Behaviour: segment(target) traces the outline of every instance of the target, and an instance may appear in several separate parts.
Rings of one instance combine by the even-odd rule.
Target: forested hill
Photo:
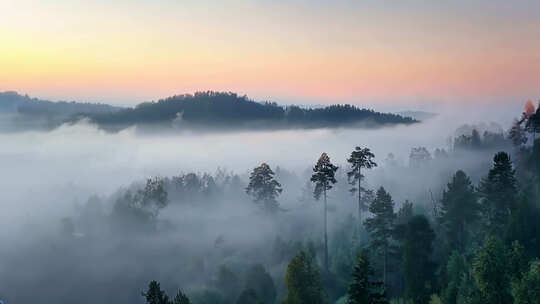
[[[349,105],[335,105],[319,108],[310,108],[295,106],[281,106],[274,102],[256,102],[246,97],[231,93],[208,91],[174,96],[154,102],[144,102],[132,108],[122,108],[105,104],[72,102],[55,102],[33,98],[13,92],[0,92],[0,131],[47,129],[53,129],[66,122],[71,123],[87,118],[104,130],[118,131],[131,126],[187,130],[198,129],[267,129],[342,127],[374,127],[397,124],[409,124],[418,122],[412,118],[396,114],[382,113]]]
[[[106,113],[118,111],[120,107],[97,103],[68,102],[62,101],[54,102],[30,97],[26,95],[21,95],[13,91],[0,92],[0,132],[8,132],[32,130],[51,130],[72,119],[76,116],[84,113],[84,115],[100,113]]]
[[[21,95],[13,91],[8,91],[4,92],[0,92],[0,112],[7,113],[16,113],[24,115],[51,116],[71,116],[75,114],[88,113],[107,113],[119,110],[120,108],[106,104],[98,103],[86,103],[71,101],[72,102],[60,101],[56,102],[29,97],[28,95]]]
[[[281,106],[273,102],[260,103],[234,93],[210,92],[198,92],[193,95],[188,94],[174,96],[154,102],[143,103],[133,108],[128,108],[112,113],[98,113],[87,115],[90,119],[104,129],[116,130],[135,125],[139,126],[158,125],[180,128],[240,128],[244,127],[261,128],[307,128],[357,126],[373,127],[394,124],[409,124],[418,122],[411,118],[389,113],[382,113],[349,105],[334,105],[321,108],[304,108],[296,106]]]

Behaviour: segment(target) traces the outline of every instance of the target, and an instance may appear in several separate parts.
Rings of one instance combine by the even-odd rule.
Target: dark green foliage
[[[146,300],[146,304],[170,304],[170,302],[169,298],[166,294],[165,291],[161,290],[160,285],[161,284],[156,281],[151,281],[149,284],[147,292],[143,292],[142,295]]]
[[[258,167],[254,168],[249,178],[249,183],[246,189],[246,193],[252,196],[255,203],[261,205],[264,210],[268,213],[274,213],[279,210],[279,205],[276,199],[282,191],[281,185],[274,177],[274,173],[265,162]]]
[[[311,178],[311,182],[315,183],[314,196],[317,200],[320,199],[321,195],[325,194],[327,190],[330,190],[337,181],[335,177],[335,172],[337,171],[338,167],[332,164],[329,157],[326,153],[322,153],[316,164],[313,168],[313,174]]]
[[[471,272],[468,271],[462,275],[457,295],[457,299],[456,304],[483,304],[483,297],[478,288]]]
[[[355,266],[354,266],[347,294],[347,304],[373,304],[378,303],[382,304],[388,302],[384,293],[384,287],[382,282],[374,281],[372,280],[373,274],[373,270],[370,265],[368,255],[366,251],[362,251],[358,256]]]
[[[451,182],[447,184],[447,189],[443,192],[443,196],[441,201],[440,216],[439,220],[445,233],[449,250],[457,250],[464,253],[466,246],[470,241],[471,228],[479,215],[479,206],[477,202],[477,197],[471,182],[468,176],[463,171],[459,170],[454,175]]]
[[[246,278],[246,289],[253,290],[256,294],[258,299],[265,303],[274,303],[277,294],[273,279],[270,275],[261,264],[256,264],[249,269]]]
[[[403,263],[403,268],[405,280],[405,297],[417,304],[428,304],[432,290],[433,282],[434,266],[431,261],[432,247],[432,243],[435,238],[435,234],[430,226],[428,219],[422,215],[416,215],[410,219],[405,228]]]
[[[302,250],[300,253],[293,258],[287,267],[287,270],[285,280],[287,288],[287,295],[283,302],[285,304],[319,304],[324,303],[324,295],[320,275],[318,270],[314,264],[312,258]]]
[[[361,182],[364,177],[361,172],[362,168],[370,169],[378,165],[372,160],[375,156],[370,150],[369,148],[361,148],[357,146],[354,151],[352,151],[350,156],[347,160],[351,167],[351,170],[347,174],[348,179],[350,184],[353,186],[350,191],[354,194],[356,191],[358,195],[358,223],[360,224],[362,220],[361,216],[363,211],[368,208],[363,203],[361,196],[365,189],[362,189]]]
[[[189,299],[186,294],[185,294],[180,290],[179,289],[176,295],[173,300],[172,304],[189,304],[191,303]]]
[[[253,289],[247,288],[242,291],[238,298],[236,302],[236,304],[257,304],[259,301],[257,294]]]
[[[466,274],[468,270],[468,266],[465,259],[461,254],[455,251],[450,255],[446,268],[447,284],[441,294],[441,298],[445,304],[456,304],[458,299],[458,294],[463,278]]]
[[[540,260],[537,259],[531,262],[527,270],[523,273],[522,277],[519,281],[515,281],[512,285],[512,293],[514,300],[513,304],[540,304]]]
[[[510,291],[510,278],[508,274],[508,270],[509,266],[508,259],[503,243],[495,237],[489,236],[485,240],[481,248],[479,248],[473,263],[473,274],[475,281],[482,296],[484,303],[495,304],[505,304],[511,302]]]
[[[516,202],[516,205],[512,210],[506,235],[506,240],[509,242],[517,241],[524,246],[526,253],[529,257],[540,256],[540,210],[534,203],[535,193],[529,188],[520,194]]]
[[[498,152],[493,159],[494,162],[493,167],[489,172],[487,177],[482,180],[479,186],[479,191],[482,198],[482,207],[483,223],[488,234],[502,237],[507,228],[510,212],[515,206],[515,202],[517,191],[515,172],[512,166],[509,155],[504,152]]]
[[[324,268],[327,273],[328,271],[328,247],[327,224],[327,191],[330,190],[337,181],[335,177],[335,173],[338,169],[338,167],[332,164],[329,157],[326,153],[322,153],[316,164],[313,168],[313,174],[311,177],[311,181],[315,183],[314,194],[315,199],[319,200],[322,194],[324,201],[324,255]]]
[[[409,124],[418,122],[410,118],[393,114],[381,113],[348,105],[334,105],[323,108],[309,109],[293,106],[283,107],[271,102],[260,103],[252,101],[245,96],[239,96],[235,93],[215,92],[210,91],[206,92],[198,92],[193,95],[187,94],[174,96],[155,102],[142,103],[133,108],[129,108],[113,113],[105,114],[99,113],[87,115],[95,122],[105,129],[117,130],[133,125],[161,124],[169,126],[173,125],[203,128],[235,128],[244,127],[248,124],[257,127],[303,127],[307,128],[326,127],[349,126],[362,121],[369,120],[374,124],[396,124],[400,123]]]
[[[258,299],[266,303],[273,303],[275,300],[277,294],[273,280],[271,276],[266,271],[262,265],[258,264],[253,266],[248,272],[246,280],[246,288],[254,290],[257,295]]]
[[[387,265],[390,248],[390,244],[394,229],[394,221],[396,216],[394,212],[394,203],[390,194],[386,192],[384,188],[380,187],[376,194],[376,197],[369,207],[369,211],[375,216],[367,219],[364,223],[366,230],[371,234],[371,248],[380,255],[383,260],[383,281],[386,285]]]

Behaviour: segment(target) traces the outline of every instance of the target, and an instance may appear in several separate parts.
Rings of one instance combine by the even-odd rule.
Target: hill
[[[233,93],[215,92],[209,91],[174,96],[154,102],[143,103],[133,108],[128,108],[112,113],[100,113],[88,115],[90,119],[104,129],[116,130],[135,125],[140,126],[164,126],[168,127],[197,129],[232,128],[310,128],[359,126],[370,127],[394,124],[409,124],[418,122],[412,118],[388,113],[382,113],[349,105],[333,105],[321,108],[305,108],[297,106],[281,106],[274,102],[256,102],[247,98]]]
[[[295,106],[281,106],[274,102],[256,102],[244,96],[240,96],[234,93],[209,91],[174,96],[154,102],[144,102],[134,107],[124,108],[103,104],[72,102],[55,102],[33,98],[13,92],[0,93],[0,113],[4,118],[0,130],[53,129],[63,123],[76,121],[86,118],[104,130],[117,131],[133,126],[144,129],[166,128],[176,130],[195,130],[209,129],[213,130],[236,129],[266,129],[344,127],[375,127],[387,125],[416,123],[415,119],[397,114],[383,113],[350,105],[336,105],[314,108]]]
[[[105,104],[93,103],[70,102],[60,101],[56,102],[29,97],[28,95],[21,95],[13,91],[7,91],[5,92],[0,92],[0,131],[34,130],[49,129],[54,128],[78,115],[90,115],[100,113],[112,113],[121,109],[121,108]]]

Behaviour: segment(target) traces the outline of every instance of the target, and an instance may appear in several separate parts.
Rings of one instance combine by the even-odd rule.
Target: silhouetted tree
[[[351,170],[347,174],[348,179],[350,184],[354,186],[350,189],[353,194],[356,192],[358,193],[358,222],[360,226],[362,219],[362,212],[367,206],[363,205],[361,197],[363,190],[364,190],[361,185],[361,182],[364,177],[361,172],[362,168],[370,169],[378,165],[372,160],[375,156],[370,150],[369,148],[361,148],[357,146],[354,151],[352,151],[350,156],[347,160],[351,166]]]
[[[151,281],[149,284],[147,292],[143,292],[142,295],[146,300],[146,304],[170,304],[170,302],[169,298],[166,294],[165,291],[161,290],[160,285],[161,284],[156,281]]]
[[[332,164],[329,157],[326,153],[322,153],[316,164],[313,168],[313,174],[311,177],[311,181],[315,183],[314,194],[315,199],[319,200],[322,194],[324,201],[324,246],[325,250],[324,263],[325,271],[328,272],[328,247],[327,224],[327,191],[330,190],[337,181],[335,177],[335,173],[338,169],[338,167]]]
[[[389,303],[386,298],[384,290],[384,286],[382,282],[372,280],[374,272],[370,265],[367,251],[363,250],[358,256],[351,275],[351,281],[348,288],[347,295],[347,304],[380,304]]]
[[[433,250],[432,243],[435,238],[435,234],[431,227],[427,218],[423,215],[416,215],[411,218],[407,224],[405,230],[405,235],[403,261],[403,269],[405,277],[405,297],[416,304],[427,304],[429,301],[433,285],[434,265],[431,261],[431,255]]]
[[[463,252],[469,240],[469,230],[478,218],[479,214],[479,206],[477,202],[477,198],[472,184],[469,178],[463,171],[459,170],[454,175],[451,182],[447,184],[447,189],[443,192],[443,196],[441,201],[440,216],[439,220],[445,233],[450,251],[455,249]]]
[[[276,199],[282,191],[281,185],[274,177],[274,173],[265,162],[258,167],[254,168],[249,178],[249,183],[246,189],[246,193],[252,196],[256,204],[260,204],[267,213],[274,213],[279,209],[279,205]]]
[[[371,247],[383,257],[383,281],[386,286],[386,284],[388,257],[390,252],[390,244],[394,227],[394,221],[396,216],[394,212],[394,203],[390,194],[386,192],[384,188],[380,187],[376,194],[376,197],[369,207],[369,211],[375,216],[367,219],[364,223],[366,229],[371,235]]]
[[[515,200],[517,192],[517,188],[515,174],[509,155],[504,152],[497,152],[493,159],[494,163],[493,168],[489,170],[488,176],[481,181],[479,187],[479,191],[482,198],[481,202],[482,206],[483,223],[487,233],[502,237],[507,226],[511,210],[515,205]]]

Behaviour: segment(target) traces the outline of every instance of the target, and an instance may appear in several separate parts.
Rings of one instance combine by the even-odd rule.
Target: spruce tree
[[[383,281],[386,286],[386,283],[388,258],[390,253],[390,245],[394,227],[394,221],[396,216],[394,212],[394,203],[390,194],[386,192],[384,188],[380,187],[377,192],[375,198],[369,207],[369,211],[375,216],[367,219],[364,223],[366,230],[371,234],[371,246],[376,252],[382,256],[383,260]]]
[[[249,183],[246,189],[246,193],[252,196],[255,203],[261,205],[264,210],[268,213],[274,213],[279,209],[279,205],[277,201],[277,198],[282,191],[281,185],[274,177],[274,173],[267,163],[263,163],[258,167],[254,168],[249,178]]]
[[[156,281],[151,281],[149,284],[147,292],[143,292],[142,295],[146,299],[146,303],[149,304],[170,304],[170,302],[169,298],[166,294],[165,291],[161,290],[160,285],[161,284]]]
[[[353,193],[357,192],[358,196],[358,223],[361,224],[362,220],[362,211],[367,207],[363,204],[362,197],[362,193],[364,190],[361,185],[362,180],[364,177],[361,172],[362,168],[370,169],[378,165],[372,160],[375,156],[370,150],[369,148],[361,148],[357,146],[354,151],[352,151],[350,156],[347,160],[351,167],[351,170],[347,174],[349,182],[352,186],[351,191]]]
[[[405,228],[404,250],[403,257],[403,268],[405,280],[405,297],[416,304],[427,304],[429,301],[433,285],[434,269],[434,265],[431,261],[432,250],[432,243],[435,238],[435,234],[431,227],[427,218],[423,215],[416,215],[410,219]]]
[[[374,281],[371,279],[373,276],[373,270],[369,262],[369,258],[367,253],[364,249],[358,256],[351,277],[351,281],[348,288],[347,297],[347,304],[363,304],[388,303],[384,291],[384,287],[382,282]]]
[[[337,181],[335,177],[335,173],[338,169],[338,167],[332,164],[329,157],[326,153],[322,153],[316,164],[313,168],[313,174],[310,180],[315,183],[314,194],[315,200],[319,200],[322,195],[324,199],[324,263],[325,271],[328,272],[328,246],[327,223],[327,191],[330,190]]]
[[[470,239],[470,229],[479,216],[479,206],[477,202],[477,198],[472,184],[469,178],[463,171],[459,170],[455,174],[443,194],[439,216],[439,220],[445,233],[448,247],[450,251],[457,250],[463,253]]]
[[[482,180],[479,187],[479,191],[482,198],[481,204],[483,221],[486,233],[496,236],[502,237],[506,229],[511,211],[514,207],[517,190],[515,174],[509,155],[504,152],[498,152],[493,159],[494,162],[493,167],[489,172],[487,177]]]
[[[287,295],[283,302],[285,304],[320,304],[324,303],[324,295],[320,275],[316,267],[313,263],[313,259],[303,251],[302,251],[294,257],[287,266],[285,281],[287,288]]]

